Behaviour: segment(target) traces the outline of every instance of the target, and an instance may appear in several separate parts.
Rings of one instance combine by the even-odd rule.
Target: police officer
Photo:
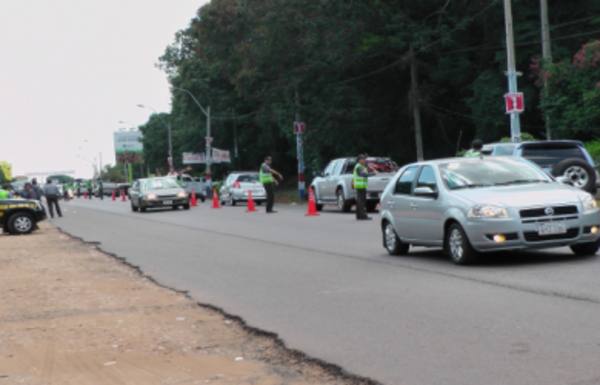
[[[46,200],[49,207],[49,211],[52,218],[54,218],[54,208],[56,208],[56,211],[59,217],[63,217],[61,211],[58,201],[59,194],[59,190],[57,186],[52,183],[51,179],[48,178],[43,190],[44,190],[44,195],[46,196]]]
[[[93,186],[91,180],[88,180],[86,184],[86,186],[88,197],[91,201],[92,198],[92,196]]]
[[[77,197],[78,198],[80,198],[81,194],[81,185],[79,181],[78,180],[75,184],[76,191]]]
[[[100,199],[103,200],[103,181],[100,179],[98,179],[98,187]]]
[[[259,173],[260,177],[260,181],[263,185],[265,189],[267,196],[266,209],[266,213],[276,213],[276,211],[273,211],[274,199],[274,186],[278,184],[277,180],[274,179],[273,174],[278,175],[281,180],[283,180],[282,175],[278,172],[270,167],[272,160],[270,156],[265,156],[264,162],[261,166]]]
[[[471,149],[465,153],[464,157],[478,157],[482,156],[482,155],[481,151],[483,147],[483,143],[481,140],[477,139],[472,142],[472,144]]]
[[[5,183],[0,190],[0,199],[9,199],[13,198],[13,194],[11,192],[11,188],[10,184],[6,183]]]
[[[373,176],[378,172],[374,170],[370,172],[366,166],[366,156],[362,154],[357,157],[357,163],[354,169],[354,180],[353,178],[354,187],[357,193],[356,216],[356,220],[373,220],[366,213],[367,188],[368,182],[368,177]]]

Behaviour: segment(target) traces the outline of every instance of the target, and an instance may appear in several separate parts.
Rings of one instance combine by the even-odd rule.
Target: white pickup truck
[[[205,200],[205,194],[207,183],[205,177],[193,177],[186,174],[182,174],[181,177],[182,177],[183,187],[185,191],[189,194],[191,194],[193,189],[197,199],[200,199],[203,203]],[[174,178],[177,182],[177,175],[170,175],[166,177]]]
[[[356,202],[356,190],[353,189],[353,180],[354,168],[356,164],[356,158],[340,158],[331,161],[323,172],[314,172],[315,177],[310,186],[314,193],[315,197],[316,209],[320,212],[325,204],[336,204],[340,212],[349,212],[351,208]],[[378,171],[377,175],[368,178],[367,193],[367,202],[366,207],[367,211],[375,211],[383,191],[395,173],[398,169],[398,165],[388,158],[384,157],[367,157],[367,166],[370,170],[374,169]]]

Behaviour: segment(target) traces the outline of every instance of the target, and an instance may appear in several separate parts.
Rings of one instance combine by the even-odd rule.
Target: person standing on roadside
[[[482,156],[482,155],[481,151],[483,147],[483,143],[481,140],[477,139],[472,142],[471,149],[465,153],[464,157],[478,157]]]
[[[11,188],[10,184],[6,183],[5,183],[0,190],[0,199],[9,199],[13,198],[13,195],[11,191]]]
[[[86,184],[87,194],[89,199],[91,200],[92,198],[93,185],[91,181],[92,180],[88,180]]]
[[[103,199],[103,183],[101,179],[98,179],[98,186],[99,196],[102,201]]]
[[[56,208],[56,211],[59,217],[63,217],[62,216],[61,210],[58,202],[59,192],[58,186],[52,183],[51,179],[47,179],[47,183],[44,187],[44,194],[46,197],[47,205],[49,206],[49,210],[51,218],[54,218],[54,208]]]
[[[32,183],[28,182],[24,184],[24,190],[22,196],[20,197],[24,199],[39,200],[38,196],[32,187]]]
[[[357,157],[357,163],[354,169],[353,181],[354,187],[357,193],[356,214],[356,220],[373,220],[366,213],[367,188],[368,182],[368,177],[373,176],[378,173],[375,170],[369,171],[366,165],[366,156],[362,154]]]
[[[35,193],[37,196],[36,200],[41,200],[42,196],[43,196],[43,192],[39,185],[37,184],[37,180],[38,179],[34,178],[32,180],[32,188]]]
[[[81,194],[81,185],[79,181],[77,181],[75,185],[76,190],[77,198],[80,198]]]
[[[278,175],[281,181],[283,179],[282,175],[278,172],[270,167],[272,160],[271,156],[266,156],[262,165],[259,172],[260,180],[264,187],[267,195],[266,209],[266,213],[276,213],[276,211],[273,211],[274,199],[274,186],[278,185],[278,182],[274,179],[273,174]]]

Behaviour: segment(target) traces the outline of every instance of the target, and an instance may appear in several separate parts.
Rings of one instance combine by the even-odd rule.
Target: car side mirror
[[[429,197],[434,198],[434,199],[438,197],[438,192],[434,191],[429,187],[418,187],[414,189],[414,195],[422,197]]]
[[[573,182],[567,177],[563,176],[558,176],[554,178],[560,183],[569,185],[573,186]]]

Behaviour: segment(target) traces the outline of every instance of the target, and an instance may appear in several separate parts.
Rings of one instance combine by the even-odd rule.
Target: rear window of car
[[[495,145],[493,152],[493,156],[508,156],[513,155],[515,147],[515,145],[497,145],[496,147]]]
[[[551,167],[566,159],[573,158],[581,159],[587,162],[587,160],[579,147],[575,146],[553,147],[535,147],[525,147],[523,150],[523,157],[530,160],[543,167]]]

